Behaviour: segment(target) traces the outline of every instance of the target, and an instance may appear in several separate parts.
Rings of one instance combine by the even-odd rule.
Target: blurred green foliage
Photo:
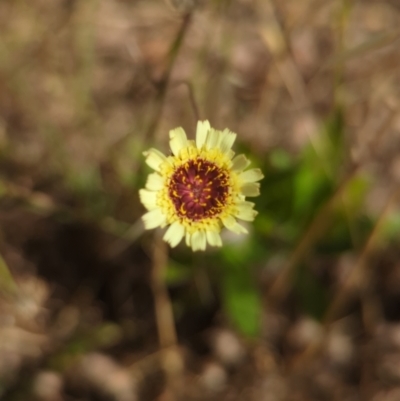
[[[266,156],[252,154],[249,150],[243,149],[252,159],[252,165],[258,166],[263,170],[265,177],[262,183],[261,196],[254,200],[259,214],[250,230],[251,234],[232,243],[228,241],[219,252],[213,251],[205,257],[211,275],[219,282],[220,294],[223,306],[233,325],[247,336],[255,336],[259,334],[262,309],[261,287],[257,279],[264,269],[268,269],[268,260],[275,255],[285,255],[285,259],[306,240],[309,249],[296,262],[295,273],[289,278],[294,294],[298,301],[299,312],[321,319],[324,315],[329,304],[329,287],[309,265],[307,255],[311,254],[317,259],[337,256],[341,253],[359,247],[373,227],[373,221],[365,214],[363,204],[370,182],[347,161],[344,126],[342,110],[338,108],[323,124],[317,143],[311,143],[295,156],[282,149],[274,149]],[[175,276],[175,280],[179,281],[182,277],[172,265],[169,277]],[[212,269],[217,270],[218,274],[213,274]]]

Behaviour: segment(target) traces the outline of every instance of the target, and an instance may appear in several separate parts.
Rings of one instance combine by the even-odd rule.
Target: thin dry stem
[[[294,103],[299,110],[305,110],[310,117],[312,124],[304,127],[308,135],[313,148],[320,157],[326,173],[330,173],[325,163],[323,155],[322,141],[316,136],[320,123],[313,109],[312,103],[308,95],[305,83],[290,52],[289,47],[286,41],[284,32],[276,16],[274,5],[271,0],[268,0],[264,5],[266,12],[266,24],[260,29],[260,33],[266,44],[273,55],[276,67],[280,76],[293,100]]]
[[[171,44],[168,54],[168,57],[165,70],[162,76],[158,81],[153,83],[157,91],[154,101],[154,106],[152,110],[148,125],[146,130],[144,130],[141,138],[143,147],[154,139],[154,136],[161,118],[166,96],[167,90],[169,86],[171,74],[181,47],[191,22],[191,14],[187,13],[183,17],[181,26],[174,40]],[[114,152],[124,146],[125,142],[130,138],[129,132],[127,135],[121,138],[113,144],[113,149],[110,150]]]
[[[155,234],[153,250],[153,268],[151,281],[155,307],[155,313],[161,351],[162,351],[162,363],[169,385],[176,387],[183,368],[183,361],[178,349],[178,344],[172,306],[165,283],[165,271],[167,267],[168,257],[168,252],[167,245],[162,239],[161,233],[157,230]]]
[[[202,120],[201,119],[201,114],[199,110],[200,110],[194,94],[194,89],[192,83],[188,81],[184,80],[185,81],[179,81],[175,82],[175,85],[179,85],[182,84],[186,86],[188,90],[188,93],[189,101],[191,105],[194,115],[196,121]]]

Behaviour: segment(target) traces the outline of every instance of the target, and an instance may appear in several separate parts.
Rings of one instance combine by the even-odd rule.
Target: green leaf
[[[232,322],[242,333],[250,337],[254,337],[259,335],[261,314],[262,307],[260,297],[255,287],[250,281],[245,279],[243,274],[234,274],[234,272],[229,272],[223,279],[222,288],[223,286],[223,300],[226,311]],[[248,273],[247,269],[243,269],[243,271]]]
[[[253,239],[240,244],[228,246],[224,247],[221,253],[224,263],[221,280],[223,305],[230,319],[237,329],[247,336],[254,337],[259,333],[261,312],[262,308],[259,291],[253,276],[253,272],[250,268],[256,261],[265,259],[266,251],[265,246],[261,246]]]
[[[269,160],[272,167],[279,170],[284,170],[290,168],[292,165],[292,158],[290,154],[286,151],[283,149],[279,149],[279,148],[272,151],[269,156]]]
[[[303,266],[299,270],[295,286],[297,295],[299,299],[302,311],[317,319],[321,319],[325,312],[329,303],[328,291],[308,267]]]
[[[192,277],[193,271],[186,266],[175,262],[170,260],[168,264],[168,266],[165,272],[165,280],[168,285],[174,285],[179,284],[186,281]]]
[[[333,186],[331,181],[327,177],[320,166],[310,163],[307,161],[299,167],[294,182],[294,193],[293,208],[294,218],[306,223],[310,221],[318,208],[328,199],[332,192]]]
[[[13,295],[17,294],[18,290],[18,288],[17,284],[16,284],[7,264],[1,255],[0,256],[0,293],[12,294]]]
[[[382,236],[385,240],[390,241],[394,240],[398,243],[400,236],[400,213],[399,211],[395,211],[390,214],[384,221],[381,228]]]

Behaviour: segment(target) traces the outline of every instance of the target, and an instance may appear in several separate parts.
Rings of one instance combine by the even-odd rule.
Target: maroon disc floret
[[[213,217],[220,214],[227,200],[229,193],[229,178],[227,172],[222,169],[215,164],[201,158],[187,161],[186,163],[176,169],[170,180],[169,187],[169,195],[173,202],[178,215],[194,221],[198,221],[205,218]]]

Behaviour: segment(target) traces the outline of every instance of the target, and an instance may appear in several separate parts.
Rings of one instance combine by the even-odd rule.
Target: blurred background
[[[400,2],[393,0],[120,0],[0,0],[0,399],[10,401],[115,401],[190,400],[319,401],[400,401],[400,68]],[[227,127],[238,134],[235,151],[246,154],[264,173],[260,196],[254,200],[259,214],[246,237],[224,233],[224,247],[194,254],[183,245],[170,251],[153,232],[144,232],[140,219],[144,211],[137,197],[149,171],[143,162],[142,151],[152,146],[168,153],[168,130],[181,125],[192,139],[198,119],[207,119],[219,130]]]

